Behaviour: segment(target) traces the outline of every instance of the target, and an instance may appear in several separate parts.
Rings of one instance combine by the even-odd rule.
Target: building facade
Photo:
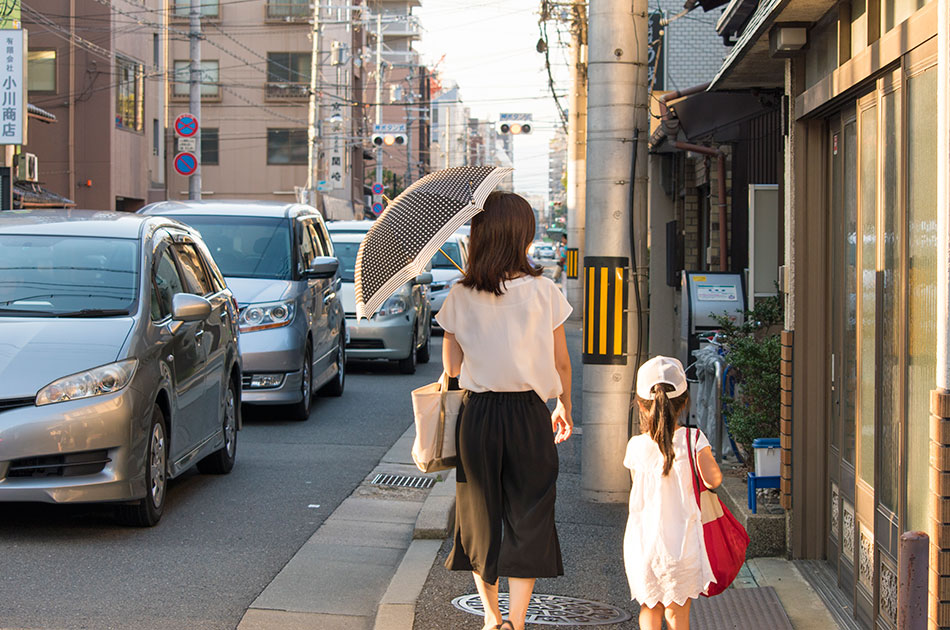
[[[38,0],[23,8],[23,23],[28,32],[29,102],[55,115],[57,125],[32,125],[25,150],[39,157],[38,179],[44,186],[74,200],[79,208],[134,211],[149,202],[165,198],[164,124],[165,82],[165,15],[161,1],[147,0],[134,12],[97,3],[72,3],[65,0]]]

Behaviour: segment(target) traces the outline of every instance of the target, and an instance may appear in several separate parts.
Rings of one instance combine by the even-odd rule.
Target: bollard
[[[918,531],[904,532],[900,537],[899,550],[898,618],[897,627],[901,630],[927,630],[928,618],[929,537],[926,532]]]

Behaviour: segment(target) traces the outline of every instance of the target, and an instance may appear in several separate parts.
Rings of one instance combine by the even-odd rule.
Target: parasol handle
[[[453,267],[454,265],[458,271],[464,274],[465,273],[463,269],[440,247],[438,251],[443,254],[448,261],[452,263]]]

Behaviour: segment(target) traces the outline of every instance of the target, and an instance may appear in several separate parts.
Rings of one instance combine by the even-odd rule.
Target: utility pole
[[[318,185],[320,173],[320,134],[318,129],[320,118],[320,108],[319,93],[321,68],[320,7],[319,2],[315,2],[313,6],[312,50],[310,74],[308,117],[308,142],[309,146],[307,187],[308,203],[316,207]]]
[[[567,187],[567,225],[568,247],[577,250],[577,262],[583,260],[585,249],[585,215],[587,104],[587,38],[588,30],[586,0],[574,0],[572,25],[573,43],[572,88],[568,108]],[[584,275],[579,273],[575,279],[565,277],[568,301],[574,309],[572,315],[573,319],[582,319],[584,311]]]
[[[375,115],[375,125],[382,125],[382,45],[383,41],[382,34],[382,16],[381,12],[376,15],[377,20],[376,37],[376,56]],[[376,182],[383,183],[383,163],[382,165],[383,152],[381,146],[377,146],[375,151],[376,163]]]
[[[582,446],[582,494],[588,501],[619,502],[627,500],[631,479],[621,463],[630,432],[631,399],[641,342],[640,322],[646,317],[640,305],[646,304],[647,294],[637,292],[639,271],[645,264],[646,221],[647,65],[647,1],[639,0],[589,0],[588,111],[586,181],[585,246],[585,297],[583,392],[584,440]],[[631,264],[631,254],[636,254],[636,264]]]
[[[195,134],[197,165],[195,172],[189,177],[189,200],[200,200],[202,187],[201,180],[201,129],[203,124],[201,120],[201,37],[201,25],[200,0],[191,0],[189,13],[190,21],[189,44],[190,59],[189,82],[189,104],[190,112],[199,123],[199,132]]]

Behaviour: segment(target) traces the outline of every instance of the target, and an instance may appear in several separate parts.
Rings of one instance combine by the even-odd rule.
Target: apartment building
[[[555,207],[562,208],[566,201],[566,176],[568,140],[565,132],[559,128],[555,132],[549,143],[548,166],[548,200]]]
[[[165,198],[164,130],[165,14],[160,0],[144,0],[131,6],[91,2],[77,3],[66,0],[34,0],[21,6],[24,26],[28,31],[28,96],[30,103],[56,116],[56,125],[32,125],[25,150],[38,156],[38,180],[47,188],[75,200],[77,207],[126,211],[134,211],[146,203]]]
[[[200,155],[203,197],[290,201],[299,198],[308,181],[311,146],[308,136],[314,13],[311,3],[299,0],[269,0],[241,3],[212,0],[202,0]],[[357,56],[362,47],[362,30],[359,26],[360,13],[336,0],[321,5],[317,90],[317,140],[315,148],[315,180],[321,193],[316,201],[329,219],[362,217],[362,131],[356,98],[361,88],[361,65]],[[169,122],[189,109],[189,44],[186,38],[172,37],[166,50],[169,73]],[[188,181],[172,169],[171,161],[178,148],[172,131],[168,132],[168,198],[187,198]],[[190,0],[170,0],[169,22],[173,33],[187,30]]]

